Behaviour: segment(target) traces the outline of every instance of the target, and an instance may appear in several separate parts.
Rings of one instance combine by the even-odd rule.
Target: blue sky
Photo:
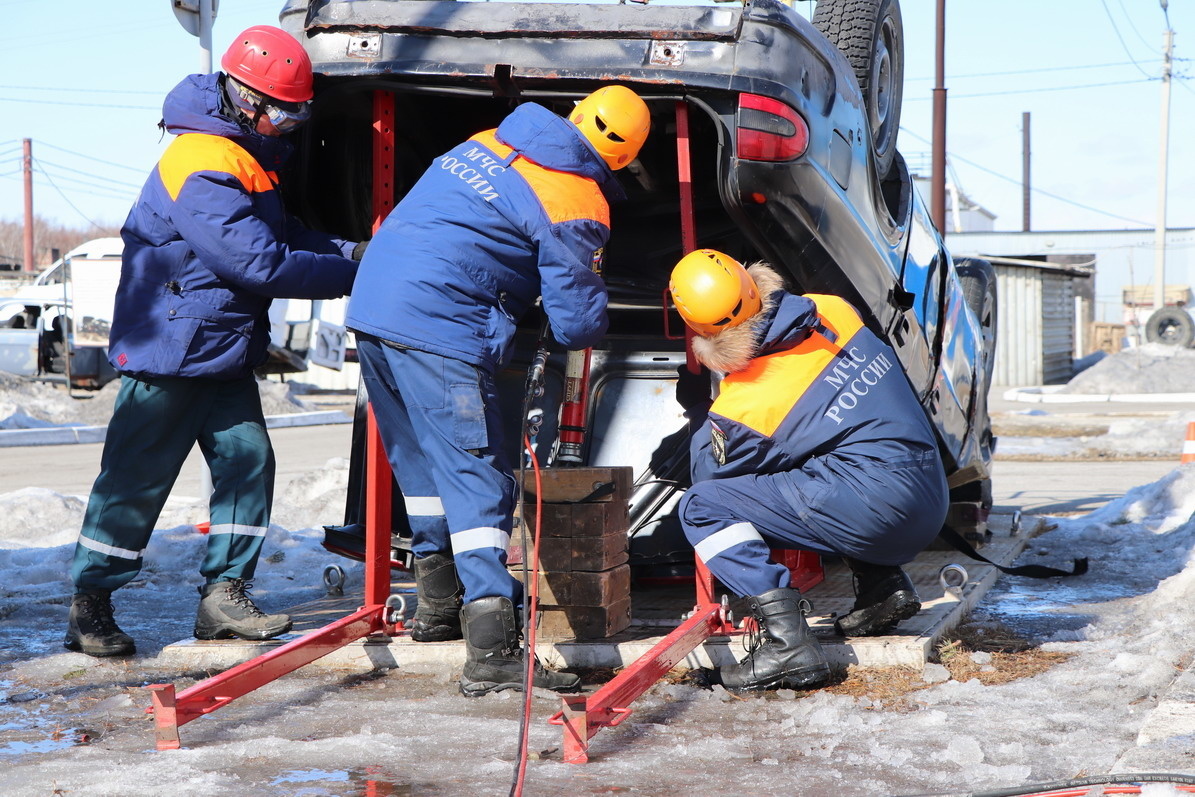
[[[1031,113],[1033,229],[1115,229],[1154,226],[1157,215],[1161,53],[1166,20],[1157,0],[947,0],[946,86],[949,98],[947,144],[955,177],[964,192],[998,215],[996,229],[1020,230],[1022,218],[1021,175],[1021,113]],[[168,0],[125,0],[121,2],[0,0],[0,147],[0,219],[19,219],[23,211],[19,155],[21,138],[34,139],[36,213],[70,225],[119,224],[164,145],[156,128],[162,97],[184,75],[199,69],[199,43],[176,22]],[[1195,113],[1195,13],[1190,0],[1173,0],[1168,15],[1175,34],[1175,76],[1171,96],[1168,227],[1195,227],[1195,198],[1190,189],[1195,160],[1191,131]],[[929,164],[934,66],[935,0],[902,0],[906,43],[905,100],[899,148],[913,164]],[[223,0],[214,29],[214,61],[237,32],[252,24],[275,23],[283,0]],[[797,0],[796,8],[807,15],[810,2]]]

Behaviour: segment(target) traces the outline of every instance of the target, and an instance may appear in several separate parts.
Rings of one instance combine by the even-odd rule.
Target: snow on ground
[[[628,721],[593,738],[589,765],[562,764],[559,729],[546,721],[561,705],[555,695],[534,696],[527,795],[635,793],[656,796],[780,794],[844,797],[892,794],[960,793],[1125,770],[1119,761],[1162,760],[1164,772],[1195,772],[1195,738],[1188,731],[1139,744],[1138,731],[1195,652],[1195,466],[1184,466],[1086,516],[1054,519],[1057,528],[1033,540],[1019,561],[1064,565],[1074,556],[1090,557],[1091,571],[1073,579],[1002,578],[974,612],[977,622],[999,621],[1069,659],[1036,676],[998,686],[952,680],[941,666],[930,664],[921,676],[926,685],[897,708],[867,697],[785,691],[746,698],[683,684],[659,684],[635,704]],[[133,660],[105,661],[67,652],[60,647],[71,589],[65,573],[83,512],[83,498],[27,488],[0,496],[0,795],[163,795],[500,795],[509,792],[521,700],[510,692],[468,701],[455,691],[456,672],[334,672],[311,668],[285,677],[182,729],[184,750],[156,752],[144,685],[168,681],[184,687],[208,673],[176,671],[158,657],[164,645],[191,635],[204,539],[190,524],[203,515],[199,505],[170,505],[159,522],[140,578],[114,595],[118,619],[140,646]],[[253,592],[268,611],[322,596],[321,573],[329,563],[348,570],[347,590],[361,590],[361,568],[322,550],[315,519],[342,505],[348,463],[337,458],[290,485],[279,497]],[[51,397],[26,384],[15,402],[0,383],[0,417],[26,416],[53,424],[77,422],[69,414],[53,415]],[[1157,419],[1109,429],[1117,450],[1133,443],[1174,451],[1173,431],[1160,431]],[[1158,797],[1179,792],[1157,784],[1143,792]]]
[[[856,795],[954,793],[1116,771],[1118,758],[1137,748],[1136,731],[1195,650],[1195,468],[1186,465],[1083,518],[1057,519],[1057,529],[1035,539],[1021,561],[1063,563],[1076,555],[1091,557],[1091,572],[1074,580],[1004,578],[977,609],[978,619],[999,619],[1070,659],[1035,677],[997,686],[943,679],[943,667],[927,666],[926,684],[901,711],[865,698],[786,692],[744,698],[685,684],[660,684],[636,703],[630,720],[595,737],[587,766],[566,765],[559,760],[560,731],[545,720],[560,707],[554,696],[536,695],[534,710],[527,794],[741,795],[748,794]],[[70,590],[65,571],[82,508],[79,500],[46,491],[19,491],[0,496],[0,638],[0,791],[6,795],[159,795],[194,795],[505,794],[509,787],[521,701],[512,693],[468,701],[456,693],[453,673],[300,671],[183,728],[185,750],[155,752],[143,685],[167,680],[182,685],[203,674],[173,672],[155,659],[164,644],[190,635],[203,539],[192,527],[160,523],[141,578],[116,594],[117,616],[138,641],[141,653],[132,661],[102,661],[60,648]],[[255,592],[269,608],[319,597],[322,567],[338,560],[320,549],[316,529],[273,527],[268,538]],[[333,460],[278,500],[297,516],[318,511],[325,495],[344,489],[345,463]],[[1171,771],[1195,770],[1190,736],[1155,742],[1170,751]],[[349,567],[349,589],[360,589],[360,568]],[[1179,793],[1167,787],[1151,787],[1155,795]]]
[[[35,382],[0,370],[0,430],[44,428],[62,426],[102,426],[108,424],[120,385],[120,380],[112,381],[98,391],[74,391],[74,397],[68,395],[65,389],[47,383]],[[297,397],[302,387],[270,380],[258,380],[264,414],[268,416],[313,411],[315,406]]]

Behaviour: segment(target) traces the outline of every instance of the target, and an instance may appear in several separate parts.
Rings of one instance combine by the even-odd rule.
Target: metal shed
[[[1072,377],[1076,326],[1077,317],[1075,280],[1092,278],[1091,270],[1032,260],[982,255],[994,265],[997,278],[998,328],[994,381],[995,385],[1020,386],[1066,383]]]

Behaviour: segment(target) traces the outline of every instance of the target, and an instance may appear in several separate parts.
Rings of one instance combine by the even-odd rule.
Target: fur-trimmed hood
[[[789,293],[785,289],[783,277],[769,265],[761,262],[749,266],[747,270],[761,293],[761,306],[759,312],[746,321],[712,336],[694,336],[692,343],[693,351],[698,361],[714,372],[731,373],[743,370],[757,356],[797,345],[806,338],[818,319],[815,305],[807,298]]]

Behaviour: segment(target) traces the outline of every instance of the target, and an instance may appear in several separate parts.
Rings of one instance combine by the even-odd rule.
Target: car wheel
[[[812,19],[813,26],[843,53],[855,74],[862,94],[871,132],[873,153],[881,180],[887,176],[894,165],[902,102],[904,57],[903,30],[898,0],[818,0]]]
[[[1186,310],[1178,307],[1162,307],[1151,315],[1145,325],[1146,338],[1148,342],[1154,342],[1183,347],[1190,347],[1195,339],[1195,321]]]

